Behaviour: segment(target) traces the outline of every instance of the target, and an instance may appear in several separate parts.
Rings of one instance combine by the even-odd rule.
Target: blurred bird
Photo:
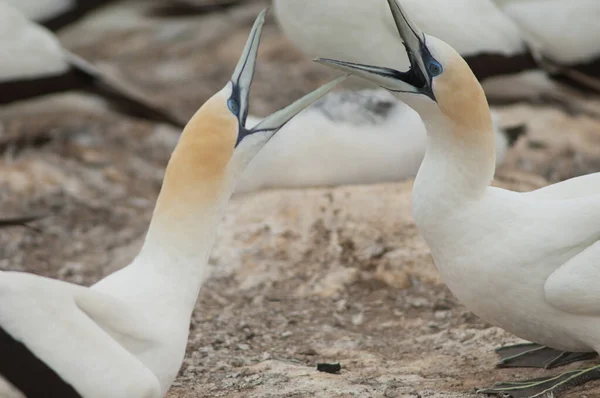
[[[390,91],[418,112],[426,124],[428,137],[426,154],[414,184],[412,206],[417,227],[428,244],[437,267],[445,282],[458,299],[480,317],[522,338],[550,347],[546,349],[516,348],[512,359],[529,356],[529,366],[559,365],[590,356],[588,352],[600,352],[600,300],[598,259],[600,255],[600,173],[575,178],[528,193],[519,193],[489,186],[494,174],[494,139],[491,116],[483,89],[466,63],[453,48],[436,37],[424,34],[397,0],[388,0],[396,26],[409,54],[410,66],[406,73],[394,69],[327,59],[317,61],[347,73],[352,72]],[[479,393],[525,398],[550,396],[600,377],[600,365],[548,377],[498,384]]]
[[[100,6],[110,3],[113,0],[4,0],[15,8],[22,12],[28,19],[37,22],[51,30],[55,31],[79,19],[87,13]]]
[[[245,127],[248,109],[249,94],[266,10],[258,17],[230,82],[202,106],[188,123],[170,160],[144,245],[133,263],[88,288],[20,272],[0,272],[0,375],[29,397],[74,397],[151,398],[164,396],[178,373],[185,354],[190,320],[202,283],[209,273],[207,262],[217,229],[238,177],[252,158],[279,129],[299,112],[331,89],[344,78],[339,78],[270,116],[250,130]]]
[[[84,90],[103,97],[120,112],[133,116],[181,127],[185,125],[185,121],[163,109],[149,103],[139,94],[132,92],[104,74],[91,64],[63,48],[57,38],[43,27],[29,20],[7,3],[0,1],[0,105],[44,95],[72,90]]]
[[[252,161],[241,177],[235,193],[242,193],[272,188],[299,188],[333,186],[349,184],[368,184],[399,181],[415,177],[425,154],[426,142],[426,130],[418,114],[384,90],[364,90],[356,92],[346,91],[331,93],[288,123],[265,147]],[[507,151],[526,130],[522,128],[501,129],[495,126],[496,154],[496,164],[502,164]],[[250,116],[248,120],[249,125],[255,125],[261,119]]]
[[[600,92],[600,34],[600,24],[597,20],[600,16],[600,2],[593,0],[494,0],[504,12],[516,23],[530,43],[542,57],[542,62],[554,77],[582,87]]]
[[[425,152],[426,138],[425,127],[417,114],[399,100],[382,90],[364,90],[359,92],[332,93],[289,123],[282,130],[251,163],[241,179],[236,192],[241,193],[268,188],[294,188],[330,186],[348,184],[366,184],[397,181],[415,177]],[[332,57],[354,61],[364,60],[379,65],[409,64],[406,52],[398,38],[386,1],[310,0],[274,0],[275,14],[283,30],[299,48],[309,55],[326,54]],[[471,64],[478,68],[479,78],[492,79],[502,73],[515,73],[537,67],[515,25],[490,2],[477,0],[463,1],[459,4],[445,0],[429,1],[408,1],[428,24],[435,25],[442,35],[453,35],[465,54],[470,54]],[[506,152],[525,130],[503,130],[495,126],[497,164],[502,165]],[[439,23],[435,17],[446,10],[461,18],[453,22],[483,32],[474,38],[462,31],[457,31],[456,25]],[[472,12],[467,14],[464,10],[470,8]]]
[[[582,29],[563,24],[548,28],[553,22],[545,23],[543,16],[555,7],[560,14],[559,6],[548,7],[545,3],[572,3],[561,0],[546,1],[506,0],[505,8],[512,11],[507,15],[491,0],[405,0],[403,4],[417,23],[433,35],[442,38],[455,48],[469,64],[475,75],[482,83],[490,100],[497,101],[532,99],[556,92],[557,87],[541,68],[536,53],[536,44],[523,33],[522,24],[511,18],[525,7],[529,7],[531,14],[537,13],[540,23],[562,38],[555,40],[553,47],[560,49],[565,41],[578,42],[577,46],[590,55],[590,47],[599,47],[597,36],[579,37],[585,32],[588,21],[595,23],[593,15],[598,15],[599,3],[592,0],[576,0],[570,5],[561,7],[577,9],[578,2],[595,3],[577,11],[578,15],[589,12]],[[393,20],[387,11],[387,3],[383,0],[305,0],[301,2],[293,0],[274,0],[274,13],[281,28],[288,38],[305,53],[311,57],[320,56],[387,67],[409,67],[409,61],[402,45],[396,38]],[[554,41],[554,37],[550,34],[545,40]],[[565,57],[554,57],[558,62]]]

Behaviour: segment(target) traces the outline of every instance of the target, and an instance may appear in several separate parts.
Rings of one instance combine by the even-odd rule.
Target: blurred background
[[[495,370],[492,347],[517,340],[466,312],[442,284],[410,215],[410,181],[396,183],[257,192],[234,197],[211,259],[214,275],[203,289],[192,324],[189,349],[181,374],[168,397],[422,397],[468,397],[473,389],[506,377],[536,377],[536,370]],[[0,270],[25,271],[87,285],[129,263],[141,245],[170,154],[186,120],[229,80],[256,15],[271,2],[264,0],[113,0],[69,21],[36,16],[51,28],[62,46],[93,65],[92,71],[164,115],[175,123],[156,123],[117,109],[92,90],[68,90],[12,102],[10,85],[0,95],[0,216],[44,215],[27,227],[0,229]],[[600,96],[568,87],[556,95],[492,103],[501,127],[523,127],[523,131],[497,172],[497,184],[517,190],[528,190],[575,176],[600,171]],[[251,99],[251,114],[265,116],[331,79],[336,74],[314,63],[282,34],[271,13],[264,31]],[[315,372],[318,362],[341,362],[343,369],[341,376]],[[572,396],[596,396],[600,391],[592,382]],[[18,35],[0,42],[17,46]],[[361,87],[357,81],[349,81],[344,88]],[[10,57],[10,51],[0,48],[3,57]],[[42,55],[34,61],[44,66]]]

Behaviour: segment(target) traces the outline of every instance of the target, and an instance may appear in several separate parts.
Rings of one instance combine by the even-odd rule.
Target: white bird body
[[[520,193],[489,186],[495,171],[494,135],[491,115],[484,91],[464,59],[447,43],[422,32],[397,0],[388,0],[395,23],[411,57],[411,68],[407,72],[320,58],[319,62],[345,72],[352,72],[388,89],[419,113],[427,127],[426,153],[413,187],[412,210],[417,227],[430,248],[435,263],[444,281],[459,300],[469,309],[482,318],[522,338],[555,349],[573,352],[600,352],[600,181],[600,173],[573,179],[528,193]],[[481,393],[537,398],[550,395],[565,388],[597,378],[600,366],[542,379],[497,385]]]
[[[143,247],[132,263],[88,288],[19,272],[0,272],[0,352],[12,354],[0,356],[0,374],[28,397],[48,396],[106,398],[156,398],[166,394],[177,374],[184,358],[191,316],[202,284],[208,274],[207,262],[217,229],[239,176],[252,158],[279,129],[299,112],[324,95],[344,78],[336,79],[265,119],[252,129],[245,128],[249,94],[266,10],[257,18],[241,58],[230,82],[202,106],[187,124],[171,157]]]
[[[599,90],[600,85],[580,76],[572,76],[561,69],[583,66],[580,71],[587,76],[598,76],[600,57],[600,25],[596,22],[600,11],[600,3],[594,0],[451,0],[404,0],[403,5],[411,14],[416,23],[433,36],[441,38],[461,54],[481,82],[490,99],[507,100],[529,98],[555,94],[561,88],[542,70],[536,57],[541,54],[554,64],[550,69],[554,75],[563,73],[572,80]],[[275,15],[284,33],[297,47],[310,56],[318,56],[358,63],[404,69],[409,65],[402,43],[397,40],[396,31],[385,0],[306,0],[301,2],[292,0],[274,0]]]
[[[512,18],[548,65],[550,71],[564,80],[577,83],[581,86],[600,91],[600,33],[600,25],[598,21],[600,14],[600,2],[593,0],[574,0],[570,1],[552,0],[496,0],[505,13]]]
[[[178,117],[146,101],[142,95],[125,87],[119,82],[105,75],[95,67],[62,47],[56,36],[42,26],[29,20],[19,11],[5,1],[0,0],[0,105],[21,101],[40,96],[74,90],[85,90],[100,96],[123,113],[133,116],[182,127],[186,124]]]
[[[9,3],[14,7],[20,10],[28,19],[36,21],[42,21],[51,18],[75,8],[77,5],[77,0],[3,0]]]
[[[76,21],[90,11],[109,2],[111,0],[1,0],[18,10],[30,20],[39,23],[52,30],[55,31],[71,23]]]
[[[459,300],[480,317],[522,338],[557,349],[575,352],[600,351],[600,345],[600,303],[596,286],[599,275],[594,263],[600,254],[596,243],[600,237],[600,230],[597,226],[600,212],[600,188],[581,197],[569,189],[565,192],[556,191],[556,195],[532,193],[518,193],[496,188],[488,188],[483,196],[474,202],[450,185],[456,182],[452,177],[452,170],[446,174],[446,184],[439,177],[427,184],[425,180],[432,177],[428,163],[417,178],[413,195],[415,219],[420,231],[430,246],[433,258],[444,281]],[[586,180],[591,184],[600,182],[600,173]],[[591,248],[596,256],[589,257],[592,252],[581,254]],[[445,194],[436,200],[434,195],[441,192]],[[432,190],[432,183],[443,184]],[[586,256],[589,263],[580,263]]]
[[[150,347],[154,342],[149,332],[154,329],[149,321],[140,313],[109,296],[97,293],[90,289],[63,282],[22,273],[2,272],[0,276],[0,324],[2,329],[27,347],[42,361],[50,366],[62,379],[67,381],[83,396],[92,398],[115,397],[160,397],[160,387],[156,376],[126,349],[134,341],[141,349],[145,343]],[[102,371],[101,376],[95,371]]]
[[[446,93],[446,97],[436,94],[439,107],[413,100],[408,104],[419,111],[428,128],[428,140],[425,158],[415,181],[413,193],[413,214],[419,230],[429,245],[436,264],[445,282],[461,302],[484,319],[523,338],[557,349],[579,352],[600,350],[600,302],[597,288],[586,289],[593,279],[594,262],[582,263],[581,259],[588,258],[586,250],[598,250],[596,244],[600,235],[600,173],[571,180],[529,193],[519,193],[488,186],[494,174],[494,139],[490,115],[483,92],[464,62],[459,67],[459,56],[444,42],[427,35],[428,44],[435,58],[444,60],[445,74],[433,81],[434,93]],[[444,92],[457,81],[462,83],[460,92]]]
[[[304,52],[313,57],[320,56],[395,68],[409,68],[408,59],[401,42],[397,38],[397,34],[392,17],[385,0],[332,0],[328,1],[308,0],[301,2],[290,0],[274,0],[274,11],[280,26],[288,38]],[[474,55],[482,53],[497,53],[509,56],[521,53],[526,51],[525,43],[522,39],[518,27],[489,0],[459,0],[455,1],[439,0],[410,0],[403,3],[420,25],[434,30],[438,36],[447,38],[462,55]],[[440,21],[440,14],[447,17]]]
[[[471,63],[477,76],[482,80],[489,95],[499,98],[512,98],[524,94],[530,96],[539,94],[538,90],[555,88],[550,82],[539,84],[539,80],[548,80],[541,71],[534,71],[537,67],[517,25],[490,0],[407,0],[402,3],[411,13],[416,21],[434,36],[443,38]],[[313,57],[319,56],[359,63],[396,68],[408,68],[409,62],[401,42],[397,38],[397,33],[385,0],[306,0],[301,2],[292,0],[274,0],[274,12],[283,31],[290,40],[306,54]],[[515,95],[511,88],[519,90]],[[528,85],[524,89],[523,82]]]
[[[415,177],[425,153],[426,141],[426,129],[417,113],[384,90],[364,90],[355,92],[332,92],[322,100],[304,111],[287,124],[263,149],[251,162],[237,184],[236,194],[271,188],[296,188],[378,183],[399,181]],[[495,127],[497,165],[502,163],[510,144],[507,134]],[[251,117],[247,120],[250,126],[257,123],[260,119]]]
[[[600,44],[597,39],[600,35],[600,25],[597,20],[600,15],[600,3],[593,0],[573,0],[569,1],[553,0],[517,0],[509,1],[496,0],[507,15],[511,17],[524,33],[534,41],[539,49],[544,55],[561,64],[568,65],[587,62],[592,58],[600,57]]]
[[[0,1],[0,82],[19,79],[27,79],[57,75],[64,73],[70,68],[68,59],[58,39],[44,28],[31,22],[20,12]]]

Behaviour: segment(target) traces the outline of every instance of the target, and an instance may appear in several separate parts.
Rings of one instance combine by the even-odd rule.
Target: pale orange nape
[[[186,126],[168,164],[162,187],[155,210],[155,217],[158,213],[165,212],[171,217],[182,211],[182,216],[189,212],[189,206],[197,207],[206,204],[212,203],[222,191],[227,167],[233,153],[238,136],[239,129],[238,120],[227,108],[225,95],[217,94],[210,99],[199,109]]]
[[[477,142],[484,138],[494,139],[491,115],[486,96],[480,84],[463,58],[456,54],[444,63],[444,73],[435,80],[435,93],[438,104],[443,113],[456,124],[455,134],[461,138]]]

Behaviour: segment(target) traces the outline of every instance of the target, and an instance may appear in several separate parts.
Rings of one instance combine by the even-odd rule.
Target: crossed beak
[[[248,39],[240,59],[234,72],[231,79],[233,86],[231,98],[238,104],[237,115],[240,126],[237,145],[246,136],[259,132],[272,132],[273,135],[295,116],[314,102],[326,94],[348,76],[343,76],[339,77],[308,94],[285,108],[269,116],[264,119],[252,129],[245,129],[246,122],[248,114],[250,89],[254,75],[262,31],[268,9],[265,9],[260,13],[255,22]]]

